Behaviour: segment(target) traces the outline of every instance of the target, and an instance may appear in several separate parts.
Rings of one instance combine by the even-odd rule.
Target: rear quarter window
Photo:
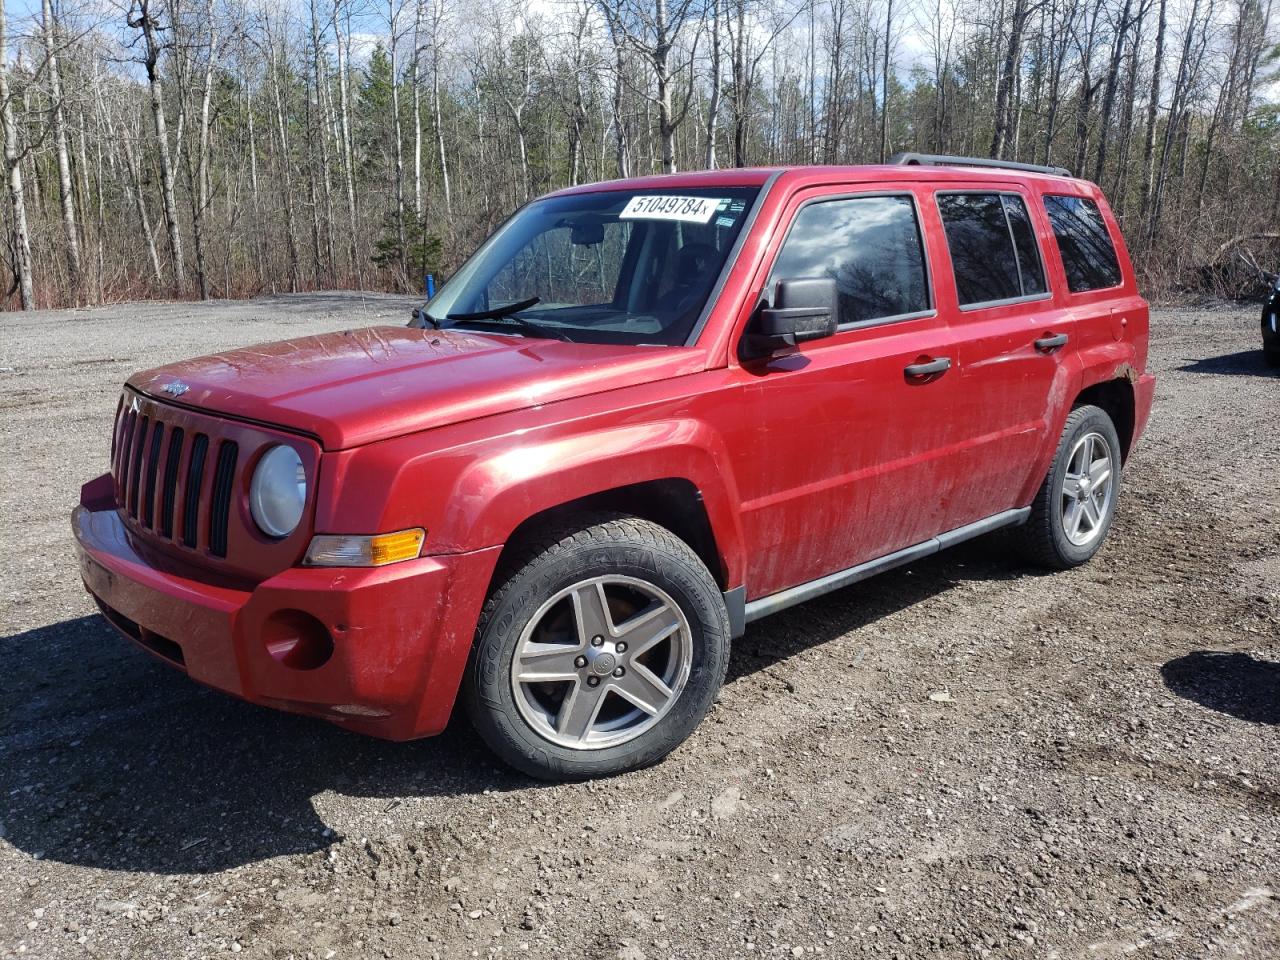
[[[1082,197],[1045,194],[1044,203],[1058,246],[1070,291],[1076,293],[1118,286],[1122,281],[1116,252],[1100,210],[1094,201]]]

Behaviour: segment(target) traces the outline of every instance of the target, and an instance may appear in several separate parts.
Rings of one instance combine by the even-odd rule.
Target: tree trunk
[[[213,0],[206,0],[207,36],[207,55],[202,86],[202,95],[197,147],[196,194],[193,204],[193,236],[198,292],[201,300],[209,300],[205,243],[205,217],[210,201],[209,152],[210,148],[210,108],[217,42]]]
[[[1155,136],[1163,67],[1163,59],[1166,28],[1167,0],[1160,0],[1157,30],[1152,70],[1151,89],[1148,102],[1142,165],[1143,178],[1140,208],[1140,216],[1145,223],[1149,213],[1154,183]]]
[[[389,0],[390,47],[393,144],[392,194],[395,202],[395,220],[399,254],[398,258],[401,275],[407,277],[407,250],[404,214],[405,210],[403,158],[403,136],[400,112],[400,87],[398,49],[399,44],[398,27],[399,11],[395,7],[396,0]]]
[[[11,246],[13,253],[15,280],[22,310],[35,309],[30,241],[29,237],[17,126],[14,116],[8,81],[7,36],[7,13],[4,5],[0,5],[0,123],[3,127],[4,141],[4,157],[9,195],[13,213],[13,224],[11,230]]]
[[[274,101],[280,160],[280,170],[286,233],[290,293],[298,293],[300,273],[295,227],[290,152],[283,91],[279,76],[280,68],[276,63],[274,42],[269,40],[271,55],[269,65]]]
[[[420,36],[422,16],[422,0],[415,0],[415,16],[413,34],[411,72],[412,98],[412,109],[414,124],[413,159],[414,171],[414,208],[420,224],[424,213],[424,206],[422,186],[422,126],[420,80]]]
[[[453,212],[453,204],[449,169],[443,125],[440,91],[440,53],[439,34],[444,12],[442,6],[433,6],[432,45],[432,106],[438,157],[441,174],[441,188],[445,203],[446,215],[452,222]]]
[[[341,133],[341,148],[347,197],[351,266],[358,287],[363,287],[363,267],[358,250],[359,229],[355,187],[355,171],[354,148],[349,105],[350,101],[349,85],[350,29],[346,34],[345,39],[339,28],[339,18],[340,0],[335,0],[333,11],[333,20],[339,84],[339,114]]]
[[[174,188],[175,174],[165,115],[162,84],[158,67],[161,50],[158,34],[159,24],[151,15],[150,0],[139,0],[138,14],[129,21],[129,25],[142,30],[144,41],[144,64],[148,79],[151,109],[159,159],[163,207],[170,246],[171,261],[175,292],[181,295],[186,286],[182,242]]]
[[[42,0],[42,34],[45,51],[45,62],[49,78],[55,151],[58,171],[62,221],[72,298],[78,305],[81,297],[83,280],[79,239],[71,172],[67,130],[56,31],[50,0]]]
[[[1104,90],[1101,112],[1097,154],[1093,179],[1095,183],[1102,184],[1111,130],[1111,119],[1124,49],[1125,38],[1128,31],[1131,6],[1131,0],[1124,0],[1119,22],[1112,41],[1112,48]]]
[[[126,129],[118,140],[122,147],[132,186],[127,192],[133,196],[157,289],[163,286],[163,274],[147,209],[139,160],[132,144],[132,131]]]
[[[879,158],[880,163],[885,163],[888,156],[888,144],[889,140],[888,131],[890,111],[890,67],[891,41],[893,18],[893,0],[887,0],[886,26],[882,70],[882,92]]]
[[[1015,0],[1008,43],[997,85],[993,137],[989,154],[993,158],[1000,159],[1004,157],[1009,137],[1010,117],[1010,103],[1014,92],[1015,76],[1021,65],[1021,46],[1027,12],[1026,0]]]
[[[611,33],[615,57],[615,72],[613,92],[613,121],[615,133],[615,152],[618,178],[627,178],[629,174],[627,131],[623,112],[625,59],[622,38],[614,29]]]
[[[716,144],[722,80],[721,73],[720,0],[711,0],[711,62],[710,91],[708,100],[706,130],[706,146],[704,156],[704,169],[716,169]]]

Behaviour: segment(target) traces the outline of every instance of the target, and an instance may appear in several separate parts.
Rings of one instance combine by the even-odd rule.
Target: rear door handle
[[[1047,353],[1066,345],[1069,339],[1068,335],[1064,333],[1053,335],[1049,335],[1035,340],[1034,345],[1036,349]]]
[[[920,379],[927,378],[944,373],[951,368],[951,359],[944,357],[928,361],[907,365],[903,371],[907,377],[913,379]]]

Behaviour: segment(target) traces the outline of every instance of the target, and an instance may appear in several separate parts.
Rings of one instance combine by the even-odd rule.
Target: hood
[[[386,326],[344,331],[278,342],[175,363],[133,375],[128,385],[156,399],[311,434],[328,450],[343,449],[431,428],[698,371],[705,367],[703,353],[688,348],[587,344],[463,332]],[[178,396],[166,388],[177,380],[188,388]]]

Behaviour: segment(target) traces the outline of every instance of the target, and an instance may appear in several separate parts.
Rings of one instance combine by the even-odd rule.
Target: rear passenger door
[[[959,337],[960,391],[952,416],[963,437],[948,488],[947,528],[954,528],[1028,503],[1051,419],[1055,386],[1071,377],[1069,362],[1075,331],[1072,319],[1051,294],[1042,250],[1049,230],[1030,193],[1017,185],[986,185],[937,191],[934,196],[951,270],[938,269],[940,307]]]

